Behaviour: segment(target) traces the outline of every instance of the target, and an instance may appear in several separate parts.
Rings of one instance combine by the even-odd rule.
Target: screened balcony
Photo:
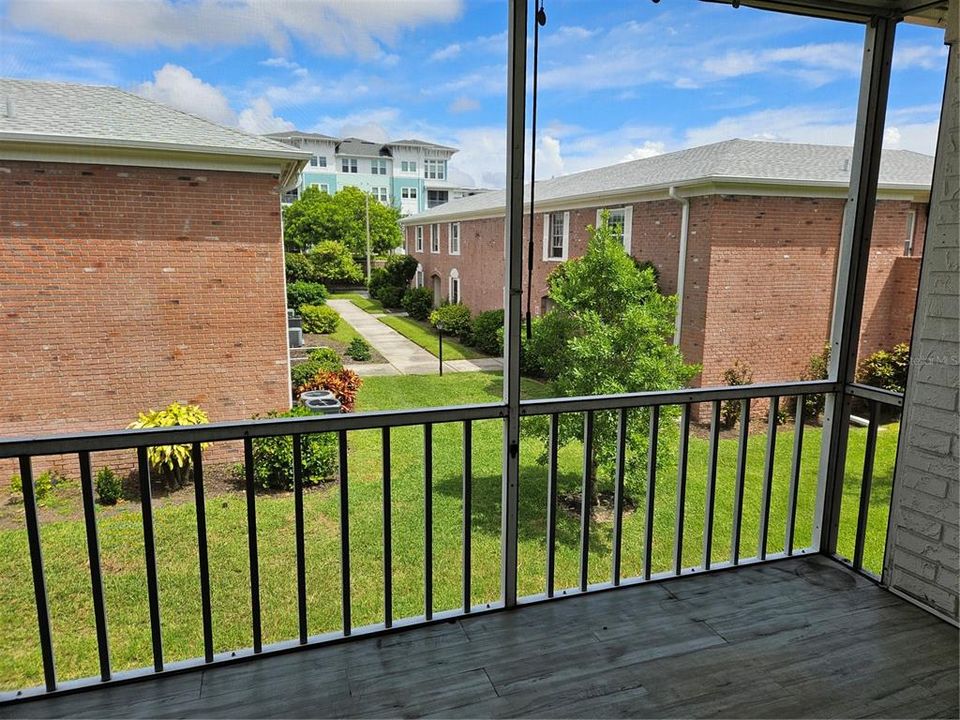
[[[880,415],[904,411],[899,447],[905,453],[913,436],[910,386],[905,396],[858,385],[853,379],[895,26],[903,20],[937,22],[946,16],[946,3],[760,1],[744,4],[864,23],[866,40],[850,199],[841,242],[828,380],[594,397],[521,400],[519,368],[527,2],[510,2],[507,304],[503,402],[493,404],[1,440],[0,458],[19,462],[33,593],[28,623],[36,623],[37,674],[44,682],[0,696],[2,717],[97,716],[405,716],[744,716],[957,716],[958,636],[954,619],[931,599],[897,590],[892,574],[897,543],[886,512],[877,513],[874,486]],[[90,604],[96,632],[97,674],[87,679],[61,678],[55,650],[67,631],[51,616],[49,579],[34,491],[35,466],[50,456],[69,457],[80,469],[89,580],[82,601]],[[115,668],[93,496],[91,454],[118,451],[135,453],[142,511],[137,517],[142,541],[149,661],[142,669]],[[179,443],[192,447],[201,656],[185,659],[166,646],[161,598],[164,576],[157,549],[148,447]],[[224,650],[214,616],[203,456],[220,443],[243,448],[245,585],[250,625],[242,646]],[[293,437],[293,579],[283,592],[295,608],[296,631],[279,641],[263,629],[269,604],[262,587],[253,444],[258,438]],[[302,453],[307,437],[327,432],[337,437],[337,551],[333,563],[338,625],[317,634],[309,621],[311,589]],[[410,442],[412,429],[422,444],[422,601],[415,612],[399,611],[393,599],[396,562],[392,442]],[[599,421],[617,427],[610,535],[598,537],[586,500],[595,494],[587,461],[583,462],[577,530],[560,521],[559,424],[572,418],[581,425],[583,458],[589,457]],[[381,505],[377,579],[359,581],[357,548],[351,532],[352,485],[358,470],[350,442],[360,434],[378,439],[377,475]],[[476,477],[475,432],[493,426],[499,435],[499,554],[478,556],[474,534],[480,479]],[[956,164],[944,161],[957,145],[957,48],[952,49],[933,204],[943,199],[943,223],[956,228]],[[530,483],[520,464],[532,419],[545,427],[541,523],[522,523],[522,499]],[[455,569],[433,539],[438,474],[455,481],[461,538]],[[640,418],[649,433],[642,503],[626,508],[627,423]],[[718,495],[721,406],[740,408],[730,495]],[[866,409],[867,425],[853,493],[848,494],[853,403]],[[812,465],[805,399],[823,397],[824,419]],[[705,417],[706,458],[702,466],[690,460],[690,441],[697,417]],[[656,452],[666,434],[675,439],[676,463],[667,477]],[[898,508],[898,482],[923,483],[922,474],[896,467],[889,507]],[[534,528],[543,554],[521,557],[519,539]],[[943,233],[945,273],[955,269],[956,237]],[[494,567],[497,594],[478,603],[478,578],[488,581]],[[955,394],[955,379],[929,376],[925,383]],[[798,409],[789,424],[779,424],[777,408],[787,401]],[[877,564],[864,559],[871,536],[883,549]],[[380,606],[359,608],[358,592],[373,593]],[[751,451],[749,428],[760,423],[760,446]],[[596,542],[609,548],[608,562],[597,566]],[[639,530],[627,540],[624,519],[629,512]],[[922,283],[919,309],[937,291]],[[846,497],[856,497],[854,512],[840,512]],[[956,470],[955,444],[942,461]],[[656,525],[662,508],[670,522],[665,532]],[[456,599],[450,601],[449,577],[457,577]]]

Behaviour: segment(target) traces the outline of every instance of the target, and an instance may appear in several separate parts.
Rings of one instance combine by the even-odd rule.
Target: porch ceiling
[[[874,16],[902,16],[906,22],[932,26],[945,27],[948,10],[948,0],[702,0],[708,2],[744,6],[810,16],[863,22]]]

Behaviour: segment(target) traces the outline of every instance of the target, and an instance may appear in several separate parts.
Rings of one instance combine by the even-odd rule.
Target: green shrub
[[[176,489],[183,486],[190,477],[192,470],[191,444],[153,446],[148,449],[148,459],[153,469],[169,489]],[[158,411],[151,410],[139,413],[138,419],[129,425],[128,429],[140,429],[162,427],[187,426],[209,423],[208,415],[197,405],[184,405],[174,401],[165,409]]]
[[[301,282],[313,282],[316,274],[313,264],[308,256],[302,253],[296,252],[286,252],[284,256],[285,258],[285,264],[286,278],[288,283]]]
[[[344,368],[338,371],[321,371],[314,376],[304,384],[294,388],[294,397],[298,399],[303,392],[317,390],[329,390],[341,404],[341,412],[353,412],[357,393],[362,385],[362,380],[356,372]]]
[[[425,287],[419,288],[408,288],[404,293],[401,304],[402,308],[406,311],[411,318],[422,321],[426,321],[433,308],[433,292],[429,289]]]
[[[432,311],[429,317],[430,323],[435,328],[442,326],[444,334],[460,337],[469,337],[471,329],[471,314],[469,308],[462,304],[446,304]]]
[[[406,291],[404,287],[390,286],[386,286],[381,289],[377,298],[384,307],[391,309],[398,309],[402,308],[403,297]]]
[[[637,268],[642,271],[649,269],[652,272],[654,281],[659,292],[660,290],[660,272],[657,266],[651,260],[638,260],[632,256],[630,256]]]
[[[299,310],[303,324],[303,332],[311,334],[329,334],[335,332],[340,320],[339,314],[331,307],[324,305],[319,306],[311,305],[302,305]]]
[[[321,306],[325,303],[328,296],[327,288],[321,283],[301,281],[296,281],[287,285],[287,300],[288,308],[296,310],[305,305]]]
[[[337,351],[329,347],[317,347],[310,351],[308,356],[309,360],[318,363],[320,370],[335,371],[342,369],[343,365],[341,357]]]
[[[309,360],[291,366],[291,386],[297,387],[302,385],[311,379],[318,373],[325,370],[321,362],[313,360]]]
[[[122,496],[122,481],[119,475],[109,467],[103,467],[97,472],[95,480],[95,487],[99,502],[103,505],[115,505]]]
[[[313,267],[312,281],[328,284],[354,285],[363,283],[364,273],[359,264],[355,261],[351,252],[344,244],[334,241],[322,241],[313,246],[306,254]]]
[[[821,352],[811,356],[806,369],[801,373],[800,380],[807,381],[825,380],[828,376],[831,351],[829,344],[825,344]],[[823,412],[825,404],[825,395],[820,394],[816,395],[805,395],[804,413],[806,421],[816,421]],[[780,403],[781,411],[784,416],[795,416],[796,410],[796,397],[787,397]]]
[[[347,351],[347,355],[355,361],[368,361],[371,357],[371,349],[369,344],[361,337],[354,337],[349,344]]]
[[[254,478],[260,488],[275,490],[290,490],[294,488],[293,465],[293,442],[291,436],[278,436],[253,439]],[[304,485],[315,485],[335,477],[337,466],[337,443],[335,434],[322,433],[301,435],[301,451]],[[297,417],[312,416],[311,412],[304,407],[298,406],[284,413],[275,412],[267,414],[267,418]]]
[[[748,385],[752,383],[752,371],[749,365],[736,359],[734,364],[723,373],[724,386],[737,386]],[[721,428],[732,428],[740,417],[741,405],[740,400],[721,401],[720,416]]]
[[[532,323],[532,339],[524,343],[521,352],[521,362],[525,362],[528,368],[528,374],[549,379],[556,378],[562,370],[568,342],[574,337],[576,330],[576,321],[564,312],[550,311]],[[521,336],[525,338],[525,331]]]
[[[35,476],[33,481],[34,489],[34,494],[37,506],[45,506],[49,500],[53,497],[55,485],[61,480],[55,471],[47,470]],[[22,480],[20,474],[16,474],[11,477],[10,483],[12,492],[22,495],[23,491]]]
[[[480,351],[495,356],[502,354],[502,330],[504,319],[504,313],[502,309],[480,312],[472,321],[470,339],[471,344]]]
[[[385,307],[396,309],[402,306],[403,298],[416,271],[417,265],[416,259],[408,255],[393,255],[387,261],[383,268],[378,268],[371,272],[371,278],[368,286],[370,297],[380,301]]]
[[[860,362],[857,368],[856,379],[858,383],[880,388],[894,392],[903,393],[905,389],[909,364],[909,358],[910,348],[908,344],[901,343],[894,346],[890,351],[878,350]]]

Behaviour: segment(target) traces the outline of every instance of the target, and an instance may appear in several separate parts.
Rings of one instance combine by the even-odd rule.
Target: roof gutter
[[[678,256],[677,291],[678,299],[676,313],[674,338],[673,342],[674,346],[679,348],[681,339],[683,303],[685,287],[685,279],[687,256],[689,221],[689,199],[679,195],[676,186],[671,186],[668,191],[670,198],[680,203],[681,207],[681,221]]]

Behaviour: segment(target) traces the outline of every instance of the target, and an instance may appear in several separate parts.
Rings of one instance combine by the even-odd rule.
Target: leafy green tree
[[[366,254],[366,211],[369,204],[371,248],[375,254],[386,254],[402,244],[402,233],[399,223],[400,209],[387,206],[355,187],[345,187],[332,196],[315,188],[308,188],[298,200],[283,211],[285,245],[288,251],[303,252],[324,241],[333,241],[343,244],[355,257]]]
[[[699,366],[685,363],[680,350],[667,340],[673,334],[677,298],[660,294],[653,271],[635,264],[604,221],[599,228],[591,228],[586,255],[562,264],[548,279],[549,293],[567,335],[557,345],[555,388],[560,396],[583,396],[680,389],[700,372]],[[594,444],[589,466],[594,482],[594,503],[600,490],[612,491],[615,468],[618,416],[617,412],[596,412],[594,420]],[[636,409],[627,412],[627,452],[625,470],[627,494],[636,499],[641,494],[646,465],[650,410]],[[583,440],[583,418],[577,414],[561,415],[558,438],[561,445]],[[672,419],[679,410],[666,407],[661,409],[659,454],[666,455],[677,430]],[[537,432],[546,439],[547,427],[541,419]]]

